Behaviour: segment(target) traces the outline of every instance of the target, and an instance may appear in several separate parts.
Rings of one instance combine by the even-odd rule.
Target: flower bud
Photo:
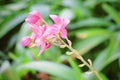
[[[67,46],[65,45],[60,45],[60,48],[65,48]]]
[[[84,62],[83,64],[80,64],[79,67],[84,67],[85,66]]]
[[[87,60],[90,65],[92,66],[92,61],[89,59]]]
[[[66,52],[67,55],[72,55],[74,53],[72,52]]]
[[[38,11],[33,11],[31,12],[30,12],[28,16],[25,20],[26,22],[32,25],[35,25],[40,26],[42,23],[42,17]]]
[[[28,46],[31,42],[31,38],[29,37],[24,37],[23,39],[22,37],[21,44],[23,46]]]

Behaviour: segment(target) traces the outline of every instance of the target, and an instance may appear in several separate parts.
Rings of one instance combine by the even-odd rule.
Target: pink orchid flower
[[[52,46],[48,43],[43,39],[44,40],[40,39],[43,40],[41,42],[41,46],[39,47],[41,47],[39,52],[38,55],[41,55],[43,52],[45,50],[51,47]]]
[[[40,26],[42,23],[42,18],[39,12],[37,11],[34,11],[30,12],[28,16],[25,20],[25,21],[31,25],[35,25]]]
[[[65,29],[66,27],[70,22],[70,20],[66,18],[60,18],[59,16],[55,15],[50,15],[50,17],[54,22],[56,26],[57,28],[58,26],[58,31],[61,37],[63,38],[67,38],[67,30]]]
[[[27,37],[22,38],[21,43],[22,46],[29,46],[31,42],[31,38],[27,36]]]
[[[47,27],[48,26],[44,25],[39,27],[34,27],[32,30],[34,35],[32,37],[34,38],[34,42],[36,46],[38,46],[42,45],[42,42],[45,38],[43,36],[47,28]]]
[[[56,36],[57,31],[57,27],[54,25],[52,25],[48,27],[44,33],[43,37],[44,36],[45,37]]]
[[[34,43],[36,46],[40,46],[40,50],[38,55],[41,55],[39,54],[43,53],[43,51],[51,46],[45,39],[47,39],[45,38],[51,35],[46,35],[45,37],[45,34],[48,28],[46,25],[42,25],[44,26],[36,27],[32,27],[33,34],[32,32],[31,38],[33,38],[34,42]]]
[[[30,12],[29,16],[27,17],[25,21],[29,24],[30,24],[30,27],[32,31],[32,33],[30,37],[27,37],[23,38],[21,42],[22,46],[27,46],[31,47],[36,46],[40,46],[40,50],[38,55],[41,55],[39,54],[43,53],[44,50],[50,48],[52,44],[57,43],[58,37],[56,34],[59,33],[59,36],[62,38],[67,39],[67,32],[66,27],[70,22],[68,19],[64,18],[60,18],[59,16],[55,15],[50,15],[51,19],[53,20],[55,24],[51,25],[42,25],[41,27],[42,22],[42,18],[39,12],[35,11],[31,11],[33,12]]]

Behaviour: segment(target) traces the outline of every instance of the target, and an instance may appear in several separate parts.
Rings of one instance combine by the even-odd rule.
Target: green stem
[[[31,55],[32,55],[34,60],[36,61],[40,60],[36,57],[35,58],[34,52],[31,48]]]
[[[72,54],[75,54],[79,60],[80,60],[93,72],[99,80],[103,80],[102,79],[98,73],[93,67],[92,65],[91,65],[86,61],[84,59],[79,53],[78,51],[74,49],[63,41],[59,36],[60,41],[64,44],[65,44],[68,49],[74,53]]]
[[[43,18],[42,20],[43,22],[48,25],[48,24]]]

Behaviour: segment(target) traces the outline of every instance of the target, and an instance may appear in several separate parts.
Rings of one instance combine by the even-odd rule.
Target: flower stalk
[[[61,41],[65,46],[66,44],[66,46],[72,53],[76,55],[78,59],[82,62],[84,66],[86,65],[95,75],[99,80],[103,80],[100,76],[98,72],[94,69],[91,62],[89,63],[86,61],[85,60],[79,53],[78,51],[72,48],[72,46],[71,46],[66,43],[58,36]]]

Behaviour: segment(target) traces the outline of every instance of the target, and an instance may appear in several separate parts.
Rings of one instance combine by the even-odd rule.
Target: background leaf
[[[72,61],[74,60],[70,57],[68,57],[68,59],[70,63],[73,68],[74,72],[75,72],[76,80],[85,80],[85,79],[82,74],[82,70],[81,72],[80,67],[79,68],[75,61]]]
[[[102,6],[105,11],[110,15],[115,22],[119,24],[120,22],[120,18],[118,17],[120,17],[118,12],[111,7],[111,6],[107,4],[103,4]]]
[[[27,14],[24,13],[20,14],[10,18],[10,19],[4,22],[0,28],[0,39],[2,37],[9,31],[15,27],[23,21],[24,21],[24,20],[26,16],[26,15]]]
[[[73,70],[67,66],[60,64],[55,63],[47,61],[43,61],[39,62],[36,61],[32,62],[22,65],[18,67],[18,71],[20,71],[26,68],[29,69],[37,70],[38,71],[45,72],[52,75],[62,78],[66,80],[74,80],[75,78],[75,76]]]

